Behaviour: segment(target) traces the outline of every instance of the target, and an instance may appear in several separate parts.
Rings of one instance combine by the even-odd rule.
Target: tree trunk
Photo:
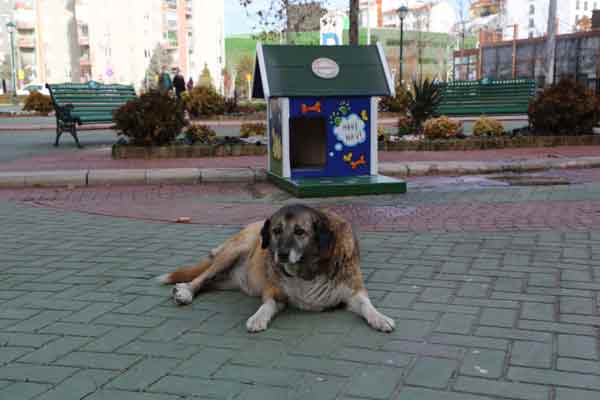
[[[545,53],[546,69],[546,74],[545,81],[546,85],[550,85],[554,83],[555,67],[555,52],[557,24],[556,18],[557,12],[557,0],[550,0],[549,5],[547,32],[547,40]]]
[[[359,0],[349,0],[349,45],[359,45]]]

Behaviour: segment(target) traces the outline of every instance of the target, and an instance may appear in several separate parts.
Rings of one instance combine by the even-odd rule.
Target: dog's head
[[[322,212],[303,205],[291,205],[282,208],[264,222],[261,232],[262,248],[267,249],[271,252],[275,266],[285,275],[289,277],[299,277],[303,279],[312,279],[318,271],[320,261],[328,255],[332,246],[333,234],[329,226],[328,219]]]

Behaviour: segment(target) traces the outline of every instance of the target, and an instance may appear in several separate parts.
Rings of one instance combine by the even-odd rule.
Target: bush
[[[442,117],[428,119],[425,123],[423,127],[423,133],[426,139],[442,139],[453,138],[459,136],[462,132],[462,126],[461,122],[451,119],[445,116],[440,116]]]
[[[50,96],[43,95],[43,94],[36,91],[30,93],[25,99],[23,109],[25,111],[32,111],[47,115],[54,110],[52,101]]]
[[[413,129],[414,123],[411,117],[407,115],[406,115],[399,117],[397,125],[398,129],[398,135],[401,136],[407,135],[412,133]]]
[[[546,89],[534,100],[530,102],[528,113],[532,131],[537,134],[550,135],[567,135],[588,134],[592,132],[595,120],[600,112],[600,100],[582,85],[570,79],[563,79],[556,84]]]
[[[265,112],[267,107],[265,102],[244,102],[239,105],[239,110],[241,113],[250,114],[262,112]]]
[[[377,134],[378,142],[385,142],[385,141],[387,137],[387,133],[384,127],[382,126],[378,126],[377,129]]]
[[[397,85],[395,90],[397,95],[394,97],[382,97],[379,103],[379,107],[380,111],[388,112],[407,113],[410,100],[410,95],[406,89],[402,85]]]
[[[205,125],[192,125],[186,130],[185,135],[188,142],[192,144],[198,143],[205,144],[212,144],[216,142],[216,132],[211,128]]]
[[[485,136],[493,137],[502,136],[504,133],[504,128],[501,122],[495,119],[487,117],[480,117],[475,123],[473,129],[473,135],[478,137]]]
[[[186,124],[184,111],[181,103],[167,94],[152,90],[135,99],[129,101],[114,112],[113,118],[118,132],[128,137],[131,144],[148,146],[153,145],[165,145],[170,143],[179,135]]]
[[[423,123],[433,115],[435,109],[441,100],[442,94],[440,86],[427,78],[421,81],[413,80],[412,85],[412,93],[410,93],[409,111],[412,118],[417,132],[421,132]]]
[[[184,105],[190,116],[194,118],[205,117],[223,114],[225,110],[225,99],[211,87],[203,86],[196,86],[184,97],[182,99]]]
[[[239,112],[239,108],[237,99],[236,97],[232,97],[230,98],[226,98],[224,102],[224,112],[227,114],[233,114]]]
[[[266,125],[263,123],[245,123],[241,125],[240,132],[240,137],[245,138],[252,136],[266,136]]]

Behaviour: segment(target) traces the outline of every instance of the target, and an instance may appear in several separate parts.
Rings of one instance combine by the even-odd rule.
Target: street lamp
[[[12,73],[11,83],[12,91],[12,99],[14,104],[17,104],[16,85],[17,74],[16,67],[16,59],[15,50],[14,35],[16,27],[16,23],[9,21],[6,25],[10,38],[11,59]]]
[[[404,20],[409,13],[409,9],[403,5],[398,9],[398,13],[400,20],[400,49],[399,80],[400,85],[402,85],[403,71],[403,30]]]

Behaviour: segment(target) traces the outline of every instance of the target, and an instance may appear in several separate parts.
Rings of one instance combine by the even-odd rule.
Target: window
[[[529,21],[529,28],[534,28],[535,26],[535,22],[533,18],[530,18]]]
[[[576,10],[579,10],[580,8],[580,0],[577,0],[576,3]]]
[[[529,10],[529,14],[532,15],[536,14],[535,13],[535,6],[534,4],[530,4]]]
[[[587,11],[588,9],[588,3],[586,0],[584,3],[584,11]]]
[[[533,31],[529,31],[529,38],[533,38],[534,36],[534,32]]]

